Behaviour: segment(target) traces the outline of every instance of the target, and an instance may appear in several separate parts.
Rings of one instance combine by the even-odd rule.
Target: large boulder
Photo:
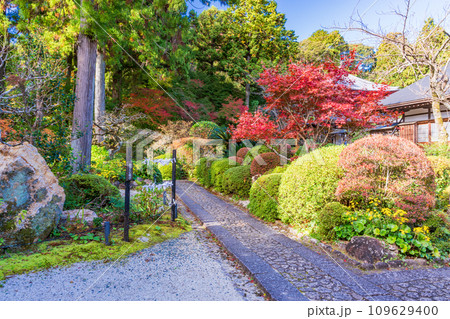
[[[361,236],[354,236],[351,240],[346,246],[346,250],[349,255],[359,260],[372,264],[382,260],[383,257],[390,258],[394,257],[394,254],[389,251],[389,249],[386,249],[384,243],[376,238]]]
[[[5,245],[24,244],[34,243],[39,239],[43,240],[47,237],[57,224],[61,215],[65,198],[64,190],[59,185],[57,179],[35,147],[25,142],[24,145],[13,147],[0,144],[0,200],[0,237],[4,239]]]

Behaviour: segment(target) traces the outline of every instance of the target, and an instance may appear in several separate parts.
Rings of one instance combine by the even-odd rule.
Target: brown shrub
[[[262,175],[266,172],[280,165],[280,158],[276,153],[272,152],[268,153],[264,153],[259,155],[255,157],[251,163],[251,172],[252,176],[261,175]]]

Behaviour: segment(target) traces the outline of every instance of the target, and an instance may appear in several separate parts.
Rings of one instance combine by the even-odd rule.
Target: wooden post
[[[176,217],[176,207],[175,203],[176,193],[176,160],[177,162],[176,155],[176,149],[173,150],[172,163],[172,190],[171,217],[172,221],[175,221]]]

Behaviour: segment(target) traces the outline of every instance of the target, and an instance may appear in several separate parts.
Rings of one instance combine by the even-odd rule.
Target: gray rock
[[[386,255],[386,251],[382,242],[377,239],[369,237],[361,236],[354,236],[351,240],[347,245],[346,250],[349,255],[362,261],[373,264],[379,261]]]
[[[148,242],[149,240],[149,238],[142,236],[137,239],[141,242]]]
[[[61,215],[65,197],[63,188],[59,186],[57,179],[51,171],[45,161],[34,146],[26,143],[24,145],[13,147],[0,144],[0,198],[4,200],[0,205],[0,236],[5,239],[5,245],[24,244],[29,244],[46,238],[58,222]]]
[[[99,216],[94,212],[94,211],[86,209],[77,209],[73,210],[63,211],[61,217],[60,222],[59,224],[63,225],[67,223],[78,221],[85,222],[90,225],[93,225],[93,220]]]

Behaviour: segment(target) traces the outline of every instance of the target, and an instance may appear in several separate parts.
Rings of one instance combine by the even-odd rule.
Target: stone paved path
[[[245,246],[247,259],[244,263],[268,265],[273,269],[272,274],[266,270],[263,272],[271,276],[280,274],[279,283],[285,288],[282,284],[286,281],[304,296],[311,300],[450,300],[450,268],[376,272],[378,273],[357,274],[340,266],[331,259],[315,252],[275,231],[252,217],[247,213],[219,198],[192,182],[181,181],[177,183],[179,196],[190,209],[201,218],[208,219],[208,223],[222,231],[224,240],[232,242],[237,240],[238,244],[229,244],[240,253]],[[283,300],[302,299],[301,295],[289,296],[294,291],[279,294]]]
[[[81,262],[73,265],[14,276],[1,282],[0,293],[0,301],[144,301],[264,301],[263,291],[254,285],[251,279],[236,262],[232,261],[210,236],[208,232],[188,213],[180,207],[183,216],[192,222],[193,231],[183,234],[178,238],[160,243],[131,255],[115,264],[99,261]]]

